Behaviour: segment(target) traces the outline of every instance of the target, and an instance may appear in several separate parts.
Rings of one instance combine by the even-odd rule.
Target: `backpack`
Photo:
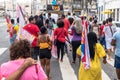
[[[81,34],[83,29],[83,28],[82,24],[80,20],[76,20],[75,25],[76,23],[75,27],[75,31],[77,34]]]
[[[47,27],[50,29],[53,29],[53,25],[54,23],[52,18],[51,18],[47,20],[49,20]]]

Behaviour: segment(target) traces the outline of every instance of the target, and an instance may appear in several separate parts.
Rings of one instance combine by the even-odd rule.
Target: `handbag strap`
[[[56,39],[59,37],[62,32],[63,32],[64,28],[62,28],[62,31],[57,35]]]
[[[111,26],[109,26],[110,30],[112,34],[113,37],[113,32]]]

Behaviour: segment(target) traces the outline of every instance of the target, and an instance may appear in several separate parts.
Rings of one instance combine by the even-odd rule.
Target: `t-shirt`
[[[37,37],[33,40],[32,44],[32,47],[36,47],[37,40],[38,34],[38,32],[40,32],[39,28],[37,28],[39,27],[34,24],[30,24],[32,23],[28,24],[22,28],[24,29],[30,33],[31,34]]]
[[[46,80],[47,77],[42,68],[39,64],[35,65],[34,65],[27,68],[21,76],[19,80]],[[2,77],[7,77],[14,72],[23,64],[24,60],[25,59],[19,59],[17,60],[9,61],[5,63],[2,64],[0,68],[1,72],[0,73]]]
[[[116,48],[115,55],[119,56],[120,58],[120,32],[118,31],[113,35],[113,39],[116,40]]]
[[[104,27],[106,25],[102,25],[101,27],[100,25],[100,35],[104,34],[103,33]]]
[[[14,27],[14,29],[16,32],[16,34],[18,34],[19,26],[17,23]]]
[[[112,39],[113,36],[112,34],[113,31],[113,35],[114,34],[116,30],[116,27],[112,25],[111,28],[111,29],[110,31],[110,27],[111,26],[107,25],[105,26],[103,31],[105,35],[105,39],[107,40]],[[112,32],[111,31],[112,30]]]
[[[104,49],[102,45],[98,43],[96,43],[95,50],[94,60],[90,60],[90,69],[86,70],[84,67],[83,63],[81,61],[80,64],[78,75],[78,80],[102,80],[102,76],[100,75],[102,74],[101,71],[102,73],[101,68],[101,63],[100,58],[104,58],[102,57],[106,56],[105,50]],[[76,52],[78,55],[82,55],[81,50],[81,48],[79,47]]]
[[[74,25],[71,29],[73,32],[72,42],[73,41],[80,41],[81,39],[81,34],[79,35],[76,33]]]
[[[56,28],[54,32],[54,36],[58,36],[57,39],[58,40],[62,42],[65,42],[66,41],[65,37],[68,37],[68,31],[66,29],[62,28]]]
[[[68,19],[63,19],[64,24],[64,28],[68,31],[69,27],[70,27],[70,23]]]

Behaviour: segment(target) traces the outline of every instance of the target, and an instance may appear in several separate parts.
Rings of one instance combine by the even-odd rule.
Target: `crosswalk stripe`
[[[103,69],[102,71],[102,80],[111,80],[108,76],[104,71]]]
[[[0,55],[2,55],[7,49],[8,48],[0,48]]]
[[[77,80],[77,78],[72,67],[71,66],[68,58],[65,54],[64,58],[64,62],[61,63],[60,61],[60,68],[62,75],[63,80]],[[103,71],[105,70],[102,70],[102,80],[111,80],[108,75]],[[68,75],[69,73],[69,77]],[[67,65],[67,66],[66,67],[66,65]]]
[[[77,76],[76,76],[74,71],[70,64],[70,62],[67,56],[66,55],[65,53],[64,60],[63,61],[65,62],[60,62],[59,65],[60,63],[60,68],[62,75],[63,80],[77,80]]]

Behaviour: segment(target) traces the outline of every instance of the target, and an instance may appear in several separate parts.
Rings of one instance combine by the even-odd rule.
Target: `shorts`
[[[112,49],[112,47],[111,43],[112,39],[108,39],[110,40],[106,40],[106,48],[108,49]]]
[[[120,69],[120,57],[116,55],[115,56],[115,61],[114,66],[115,68]]]
[[[40,49],[40,53],[39,51],[40,55],[40,59],[45,59],[43,58],[51,59],[51,50],[50,50],[47,48],[43,49]]]

